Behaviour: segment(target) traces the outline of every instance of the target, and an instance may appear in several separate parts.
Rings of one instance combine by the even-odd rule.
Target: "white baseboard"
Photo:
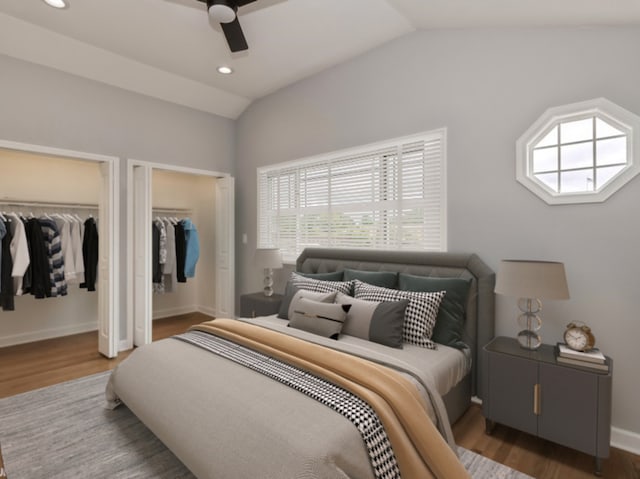
[[[37,331],[2,337],[0,337],[0,347],[10,346],[65,336],[93,331],[97,331],[98,329],[96,321],[91,321],[72,325],[55,328],[39,330]]]
[[[127,339],[124,339],[119,342],[119,347],[118,351],[121,352],[133,349],[133,342]]]
[[[197,305],[186,305],[188,306],[183,306],[172,308],[165,309],[161,310],[154,310],[152,316],[153,320],[159,319],[191,313],[196,312],[199,310]]]
[[[216,317],[216,313],[214,308],[203,306],[197,306],[197,311],[201,313],[211,317],[214,318]]]
[[[611,446],[640,456],[640,434],[615,427],[611,427]]]

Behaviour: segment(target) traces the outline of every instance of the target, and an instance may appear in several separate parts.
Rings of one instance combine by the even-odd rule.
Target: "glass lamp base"
[[[517,340],[522,348],[530,350],[536,350],[542,345],[542,340],[541,336],[534,331],[526,329],[519,332],[517,336]]]

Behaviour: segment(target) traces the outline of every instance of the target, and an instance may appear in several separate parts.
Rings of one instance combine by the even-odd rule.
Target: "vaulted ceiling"
[[[260,0],[239,9],[239,18],[249,45],[249,50],[238,53],[230,52],[220,26],[209,19],[204,3],[194,0],[68,0],[68,8],[52,9],[41,0],[0,0],[0,53],[147,95],[230,118],[237,118],[252,101],[313,74],[345,61],[386,42],[419,29],[617,25],[640,25],[640,2],[636,0]],[[232,75],[223,76],[215,70],[223,64],[235,70]]]

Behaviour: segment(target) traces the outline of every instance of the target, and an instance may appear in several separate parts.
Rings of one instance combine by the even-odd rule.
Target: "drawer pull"
[[[541,414],[540,409],[540,384],[535,384],[534,387],[533,413],[536,415],[540,415]]]

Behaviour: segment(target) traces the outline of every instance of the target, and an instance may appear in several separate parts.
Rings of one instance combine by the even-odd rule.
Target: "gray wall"
[[[466,30],[419,32],[394,41],[349,62],[284,89],[252,104],[237,122],[237,197],[236,210],[238,294],[261,290],[261,272],[251,264],[256,242],[256,167],[442,127],[448,128],[448,233],[449,251],[477,252],[495,270],[502,258],[544,259],[565,261],[571,295],[568,301],[547,301],[543,313],[545,343],[557,343],[568,321],[582,320],[592,327],[600,347],[615,359],[613,425],[640,435],[640,417],[636,405],[640,397],[637,369],[639,354],[638,284],[640,225],[637,212],[640,195],[640,178],[636,178],[603,204],[549,206],[515,181],[515,141],[546,108],[602,96],[640,115],[640,64],[637,60],[640,28],[578,28],[574,29]],[[515,299],[497,296],[497,334],[513,336],[517,332]],[[276,291],[283,289],[284,272],[279,272]],[[247,233],[248,244],[241,244],[242,233]]]
[[[119,157],[121,177],[120,277],[120,336],[124,339],[126,331],[126,162],[127,158],[217,171],[234,174],[234,121],[140,95],[54,70],[0,55],[0,139]]]

